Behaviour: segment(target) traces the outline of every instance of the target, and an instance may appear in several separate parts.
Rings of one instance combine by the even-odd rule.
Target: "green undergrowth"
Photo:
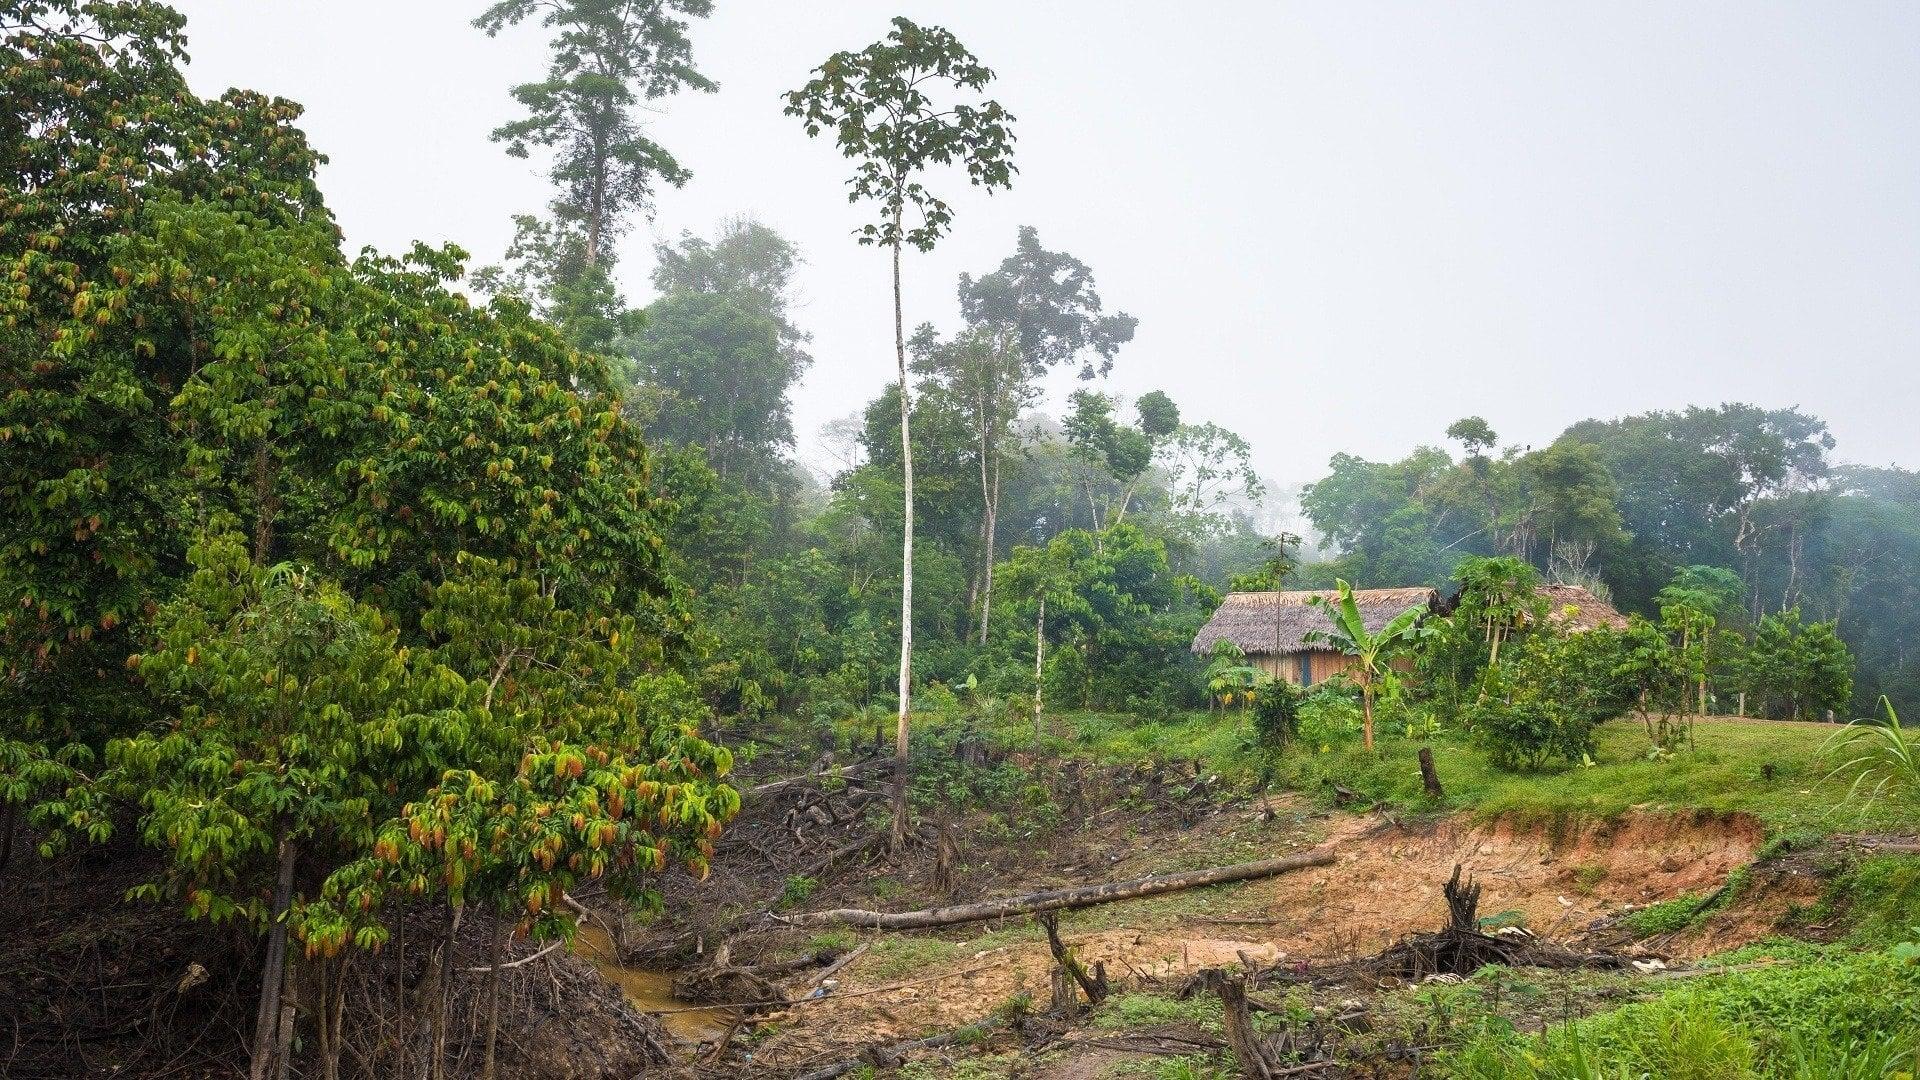
[[[1901,854],[1868,855],[1849,862],[1828,882],[1818,903],[1798,915],[1797,921],[1809,925],[1841,924],[1848,927],[1851,941],[1871,945],[1908,940],[1920,934],[1920,856]]]
[[[1443,1058],[1450,1075],[1468,1080],[1599,1080],[1616,1077],[1735,1078],[1891,1077],[1920,1063],[1920,967],[1894,949],[1854,950],[1846,946],[1764,946],[1769,961],[1743,960],[1722,974],[1678,980],[1654,998],[1549,1027],[1541,1034],[1524,1034],[1504,1018],[1487,1016]]]

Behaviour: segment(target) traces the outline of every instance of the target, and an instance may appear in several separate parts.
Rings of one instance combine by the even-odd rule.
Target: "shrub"
[[[1504,769],[1537,768],[1555,756],[1574,763],[1591,758],[1594,726],[1623,707],[1624,687],[1617,674],[1622,658],[1621,634],[1596,629],[1569,633],[1539,631],[1526,636],[1507,662],[1489,671],[1486,697],[1468,710],[1469,725],[1495,765]]]
[[[1300,687],[1281,679],[1267,679],[1256,688],[1252,713],[1252,722],[1256,745],[1265,753],[1276,754],[1292,743],[1298,734],[1300,709],[1307,695]]]
[[[1296,724],[1299,737],[1307,743],[1324,748],[1350,740],[1360,732],[1362,724],[1362,709],[1353,692],[1335,685],[1316,689],[1306,695],[1296,708]]]

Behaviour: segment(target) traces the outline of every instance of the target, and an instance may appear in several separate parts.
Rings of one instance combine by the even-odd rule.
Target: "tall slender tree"
[[[901,295],[901,254],[906,245],[929,252],[952,223],[951,207],[927,188],[920,177],[932,166],[961,166],[971,184],[989,190],[1008,187],[1016,170],[1012,163],[1013,117],[996,101],[979,97],[994,77],[950,32],[895,17],[889,35],[862,50],[836,52],[823,63],[804,87],[786,94],[786,113],[800,118],[810,138],[831,131],[842,154],[855,162],[848,200],[877,204],[878,217],[856,230],[860,243],[887,247],[891,252],[895,342],[899,386],[903,480],[903,534],[901,628],[892,839],[895,849],[904,844],[906,829],[906,787],[911,679],[913,553],[913,473],[910,432],[911,397]]]

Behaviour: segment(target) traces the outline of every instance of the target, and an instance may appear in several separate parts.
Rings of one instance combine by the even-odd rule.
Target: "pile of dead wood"
[[[1566,968],[1620,969],[1628,966],[1632,958],[1616,952],[1575,950],[1541,939],[1518,927],[1498,929],[1490,933],[1481,929],[1477,912],[1482,887],[1470,878],[1462,882],[1462,868],[1457,864],[1443,890],[1448,912],[1447,926],[1437,931],[1412,935],[1371,956],[1314,965],[1277,964],[1255,973],[1256,983],[1274,982],[1328,984],[1389,979],[1420,981],[1436,976],[1466,977],[1488,965]]]

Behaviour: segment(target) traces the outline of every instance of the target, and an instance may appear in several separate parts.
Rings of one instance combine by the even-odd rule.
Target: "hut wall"
[[[1354,659],[1341,653],[1325,650],[1309,650],[1278,654],[1263,654],[1249,657],[1249,663],[1268,675],[1297,685],[1301,685],[1304,672],[1309,686],[1316,686],[1353,666]]]

